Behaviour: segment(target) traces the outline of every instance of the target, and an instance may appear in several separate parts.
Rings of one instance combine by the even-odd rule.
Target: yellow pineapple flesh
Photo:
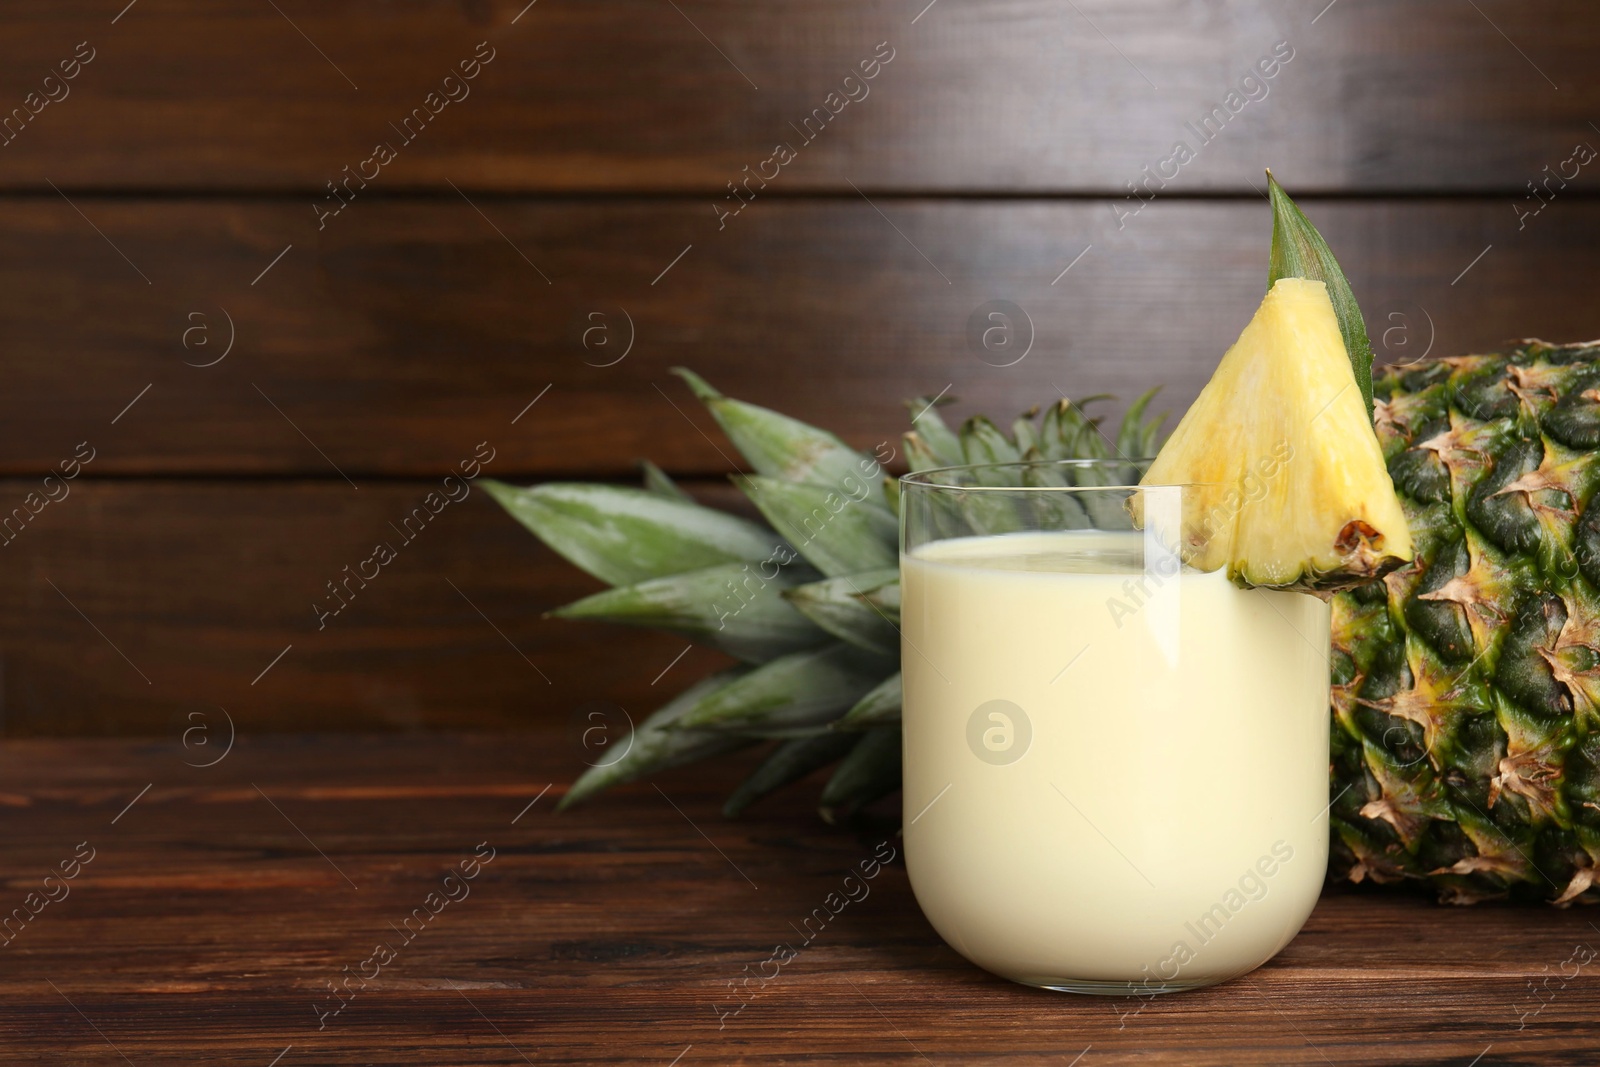
[[[1325,284],[1319,281],[1285,277],[1277,281],[1145,475],[1144,484],[1191,484],[1183,532],[1185,561],[1201,570],[1223,569],[1238,584],[1325,593],[1351,587],[1387,573],[1413,557],[1411,537],[1353,371]]]

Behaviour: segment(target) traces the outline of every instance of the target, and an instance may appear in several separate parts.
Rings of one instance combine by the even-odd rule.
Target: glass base
[[[1027,986],[1058,992],[1114,997],[1147,997],[1158,994],[1184,992],[1212,986],[1226,980],[1225,978],[1177,979],[1159,982],[1057,979],[1020,979],[1011,979]]]

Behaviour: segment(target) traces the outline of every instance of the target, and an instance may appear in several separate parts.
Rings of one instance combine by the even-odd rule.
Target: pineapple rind
[[[1600,557],[1600,343],[1556,346],[1524,340],[1507,353],[1445,358],[1387,371],[1374,382],[1377,435],[1417,541],[1417,559],[1384,579],[1334,597],[1333,760],[1333,873],[1349,880],[1430,882],[1449,903],[1528,896],[1563,904],[1600,901]]]

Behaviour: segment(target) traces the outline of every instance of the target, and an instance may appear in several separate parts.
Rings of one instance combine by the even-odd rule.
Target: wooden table
[[[715,809],[734,775],[691,768],[627,789],[570,814],[552,812],[580,760],[558,731],[519,736],[242,738],[216,766],[192,767],[219,754],[172,738],[144,741],[11,741],[0,752],[5,858],[2,910],[24,907],[63,862],[76,878],[47,883],[54,897],[0,949],[0,1059],[9,1064],[215,1064],[292,1067],[321,1064],[780,1063],[974,1062],[1112,1064],[1592,1064],[1600,1061],[1600,960],[1578,967],[1600,940],[1589,911],[1501,907],[1448,908],[1396,892],[1331,890],[1295,943],[1260,971],[1220,988],[1152,1000],[1083,998],[1019,988],[968,965],[940,941],[918,912],[899,862],[888,866],[767,983],[746,982],[742,1009],[729,984],[759,973],[779,942],[799,943],[798,927],[880,843],[898,847],[891,828],[828,829],[808,808],[815,790],[801,785],[730,824]],[[348,979],[341,1009],[330,985]]]

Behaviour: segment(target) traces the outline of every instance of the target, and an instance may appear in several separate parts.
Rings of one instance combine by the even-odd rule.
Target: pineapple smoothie
[[[1309,594],[1237,588],[1222,574],[1154,564],[1142,532],[1074,530],[963,537],[926,544],[903,556],[904,810],[907,866],[918,903],[943,938],[971,961],[1008,978],[1045,987],[1126,995],[1194,987],[1226,979],[1263,963],[1294,937],[1318,898],[1327,861],[1329,607]]]

